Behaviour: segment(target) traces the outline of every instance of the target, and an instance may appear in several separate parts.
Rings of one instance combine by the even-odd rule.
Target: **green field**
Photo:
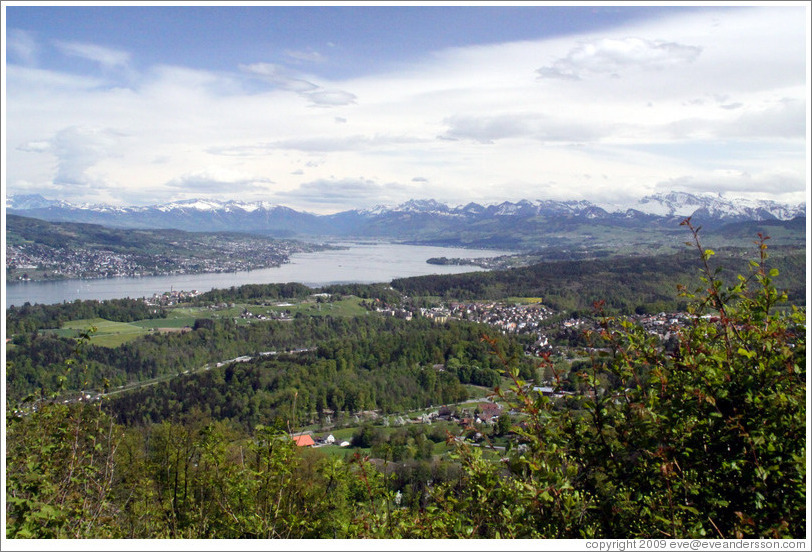
[[[171,313],[167,318],[159,319],[148,319],[132,322],[131,324],[145,329],[154,328],[171,328],[175,329],[193,325],[196,318],[203,318],[203,316],[197,316],[197,317],[178,315]]]
[[[130,323],[115,322],[99,318],[83,319],[66,322],[60,330],[52,330],[61,333],[73,332],[75,334],[68,337],[78,337],[79,333],[88,330],[92,327],[96,328],[91,337],[91,342],[97,345],[108,347],[115,347],[132,340],[147,333],[147,330],[134,324]]]
[[[539,297],[509,297],[504,300],[505,303],[528,304],[538,304],[543,303],[543,299]]]
[[[260,309],[270,309],[280,312],[284,312],[289,311],[291,316],[295,316],[298,313],[314,316],[323,316],[327,315],[335,317],[343,317],[362,316],[369,312],[360,305],[360,300],[356,297],[348,297],[340,300],[329,302],[318,302],[310,299],[293,304],[289,306],[278,306],[260,307]]]

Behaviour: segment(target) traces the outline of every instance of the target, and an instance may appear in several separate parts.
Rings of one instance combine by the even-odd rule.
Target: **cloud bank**
[[[723,191],[798,202],[806,200],[808,115],[807,61],[808,9],[796,7],[759,7],[742,9],[706,8],[574,35],[445,49],[419,60],[391,65],[389,70],[343,79],[330,72],[338,48],[325,57],[318,45],[289,47],[273,59],[240,59],[238,51],[230,70],[142,63],[138,52],[85,41],[58,41],[21,29],[8,29],[6,74],[7,194],[39,191],[49,197],[146,204],[190,196],[281,201],[297,208],[326,212],[424,197],[455,203],[528,199],[584,199],[614,201],[619,197],[638,197],[670,186],[695,191]],[[51,58],[64,61],[63,69],[43,62]]]

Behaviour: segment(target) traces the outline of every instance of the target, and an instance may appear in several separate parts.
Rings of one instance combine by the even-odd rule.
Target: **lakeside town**
[[[200,239],[200,243],[174,242],[175,248],[171,253],[132,253],[85,247],[62,247],[58,248],[36,243],[7,244],[6,274],[8,283],[24,281],[156,276],[245,271],[280,266],[288,262],[291,254],[319,250],[325,247],[301,242],[243,238],[229,240],[222,237],[215,241]]]

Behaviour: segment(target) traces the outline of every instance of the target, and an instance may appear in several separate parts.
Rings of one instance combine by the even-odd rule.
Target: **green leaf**
[[[683,510],[688,511],[693,514],[695,515],[699,515],[699,511],[695,508],[690,506],[684,505],[678,505],[679,508]]]

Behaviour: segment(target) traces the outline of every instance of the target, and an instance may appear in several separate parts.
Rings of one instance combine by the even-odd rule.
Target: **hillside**
[[[98,278],[118,276],[135,276],[243,270],[276,266],[286,262],[291,253],[322,250],[324,246],[238,233],[196,233],[167,229],[119,229],[84,223],[56,223],[10,214],[6,218],[7,240],[7,258],[6,271],[7,281],[74,278]]]

